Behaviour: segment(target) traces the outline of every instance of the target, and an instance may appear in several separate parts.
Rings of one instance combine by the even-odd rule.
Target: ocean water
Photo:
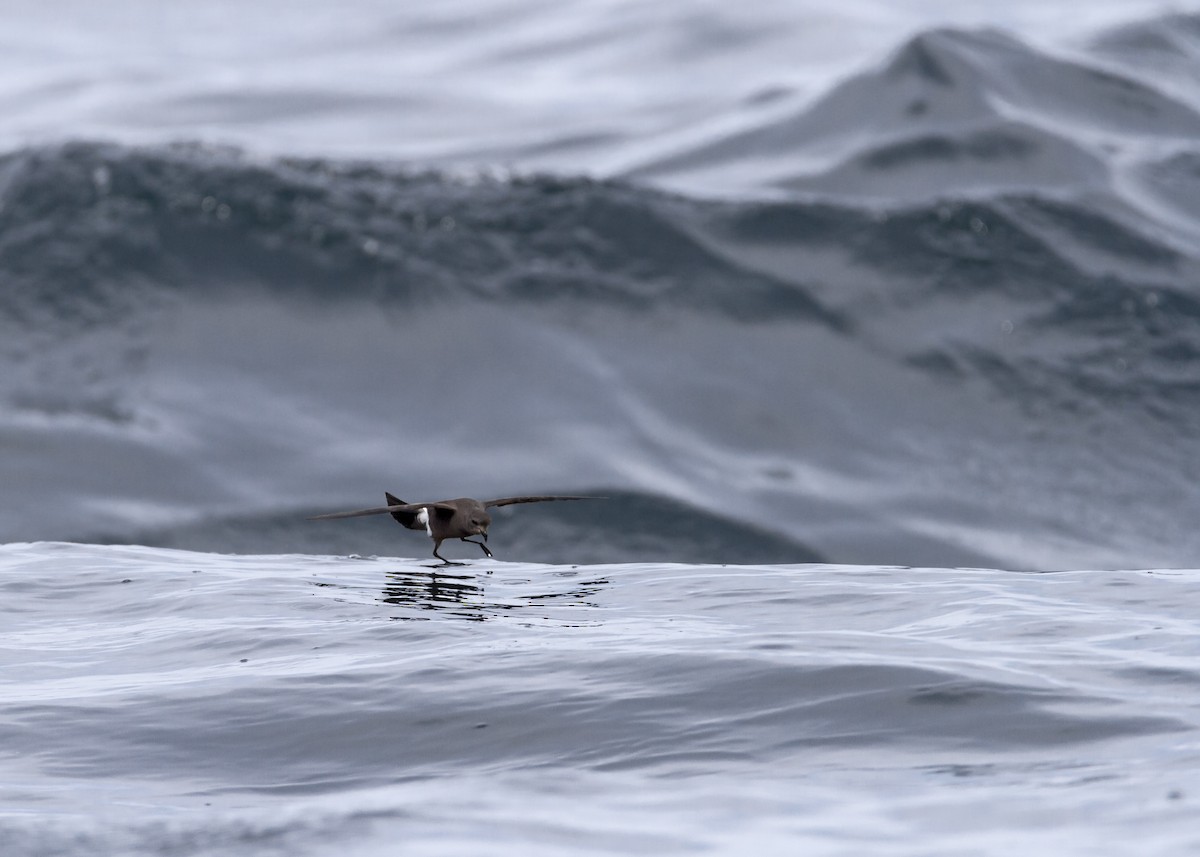
[[[1196,600],[1200,503],[1200,11],[1185,3],[926,3],[667,3],[464,0],[425,9],[371,1],[178,5],[10,3],[0,46],[0,611],[5,692],[0,697],[0,854],[23,855],[610,853],[1183,854],[1196,852]],[[570,492],[604,499],[497,509],[486,561],[473,546],[444,546],[463,566],[434,572],[428,540],[382,517],[313,523],[307,515],[380,504],[385,490],[410,500]]]
[[[141,547],[39,543],[0,549],[0,588],[5,606],[0,834],[10,855],[83,855],[587,853],[942,854],[1187,854],[1200,846],[1195,820],[1200,774],[1195,574],[1187,571],[1075,571],[1050,573],[810,564],[743,566],[667,563],[540,565],[487,561],[437,574],[414,560],[311,555],[225,555]]]

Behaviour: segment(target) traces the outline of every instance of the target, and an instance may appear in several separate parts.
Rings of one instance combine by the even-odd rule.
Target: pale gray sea
[[[1200,641],[1194,618],[1200,583],[1195,572],[1083,570],[1051,573],[811,564],[742,566],[654,563],[556,565],[480,562],[437,578],[416,560],[305,555],[225,555],[148,548],[41,543],[0,549],[0,590],[5,612],[0,746],[4,746],[0,831],[7,855],[72,855],[725,853],[732,854],[1187,854],[1200,848],[1195,809],[1200,789]]]
[[[1174,855],[1198,854],[1200,454],[1200,10],[1195,3],[759,2],[460,0],[441,4],[19,1],[0,8],[0,838],[1,857],[473,854]],[[487,561],[473,545],[443,546],[462,565],[432,575],[429,540],[382,517],[312,523],[307,515],[382,504],[384,490],[411,501],[568,492],[606,499],[496,509]]]

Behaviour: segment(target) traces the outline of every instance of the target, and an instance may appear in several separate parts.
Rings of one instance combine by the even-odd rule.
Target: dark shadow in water
[[[478,621],[529,611],[531,618],[570,620],[569,614],[548,615],[548,609],[586,609],[598,607],[590,598],[610,583],[605,577],[572,582],[570,588],[560,591],[518,595],[506,600],[487,598],[483,583],[486,578],[474,575],[437,572],[419,572],[407,570],[387,572],[380,602],[406,608],[406,615],[395,615],[394,619],[427,620],[432,616],[413,615],[410,611],[436,611],[443,615]],[[556,578],[573,576],[575,572],[558,572]]]
[[[487,618],[482,609],[483,605],[474,599],[483,595],[483,588],[474,581],[478,580],[474,575],[407,571],[386,572],[386,581],[380,600],[386,603],[419,610],[446,611],[458,616],[476,621],[482,621]],[[413,616],[398,616],[394,618],[412,619],[421,618]]]

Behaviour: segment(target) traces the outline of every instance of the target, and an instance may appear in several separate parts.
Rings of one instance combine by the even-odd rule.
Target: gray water
[[[1086,571],[1034,574],[989,570],[816,565],[718,566],[697,564],[537,565],[481,561],[437,574],[415,560],[297,555],[231,556],[135,547],[32,544],[6,546],[0,556],[0,585],[5,611],[0,835],[10,855],[86,855],[571,853],[960,854],[1184,854],[1196,849],[1198,637],[1191,607],[1200,593],[1194,572]]]
[[[573,853],[1197,854],[1195,604],[1200,428],[1200,16],[1192,3],[923,3],[562,3],[474,0],[421,7],[382,3],[9,3],[0,40],[0,649],[0,856]],[[308,515],[380,504],[385,490],[411,501],[568,492],[605,499],[496,509],[488,561],[471,544],[442,546],[461,566],[433,572],[428,539],[383,517],[313,523]]]

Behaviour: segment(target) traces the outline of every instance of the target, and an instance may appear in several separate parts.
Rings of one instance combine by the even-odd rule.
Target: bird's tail
[[[426,529],[425,523],[417,522],[418,512],[414,511],[394,511],[389,514],[399,523],[407,528],[412,529],[421,530]],[[401,500],[386,491],[385,495],[388,505],[405,505],[405,501]]]

